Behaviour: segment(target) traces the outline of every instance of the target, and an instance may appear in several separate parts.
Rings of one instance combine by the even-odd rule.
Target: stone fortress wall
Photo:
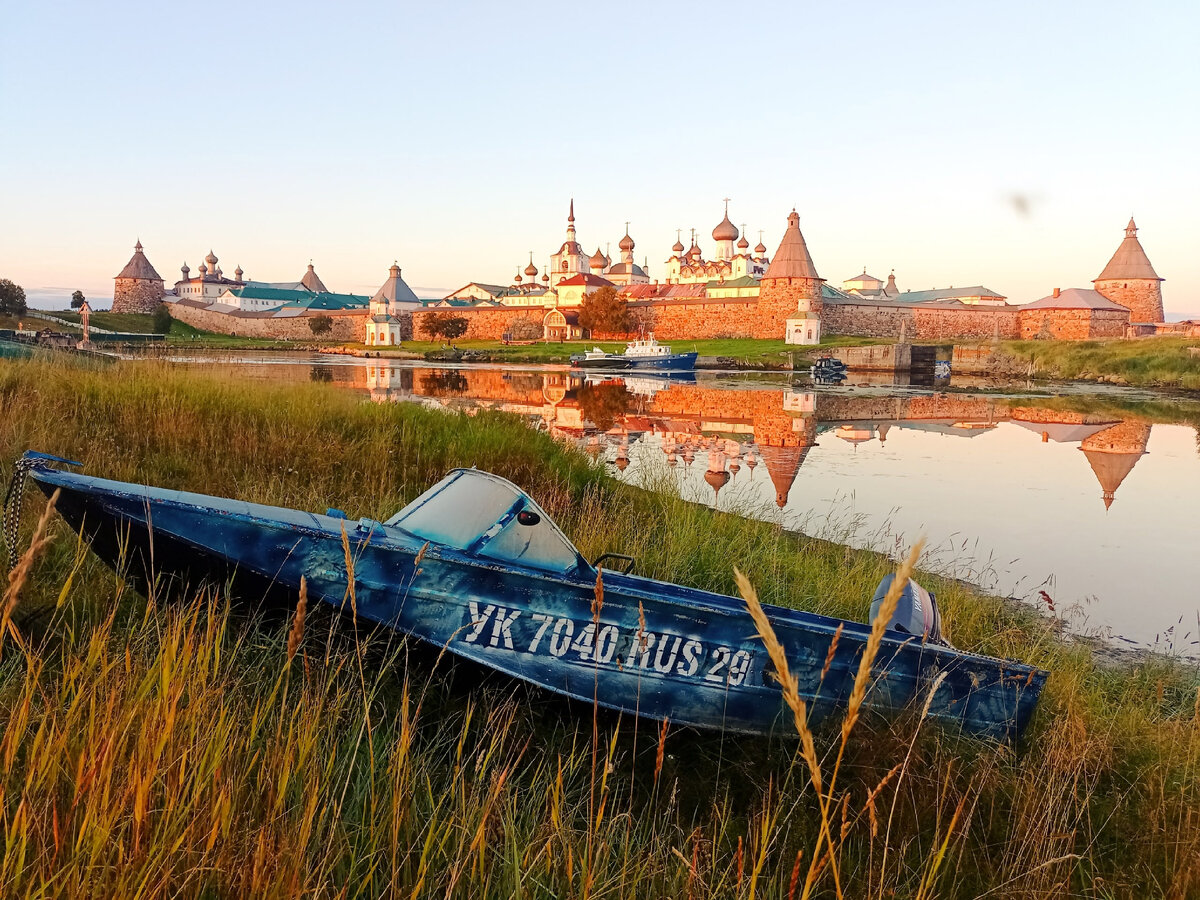
[[[311,315],[299,315],[291,317],[274,317],[268,314],[247,313],[234,314],[208,309],[204,305],[190,301],[180,301],[167,304],[172,317],[201,330],[243,337],[284,340],[314,340],[314,335],[308,323],[317,315],[327,315],[332,321],[332,329],[319,337],[327,340],[361,343],[365,341],[366,317],[361,311],[326,311]]]

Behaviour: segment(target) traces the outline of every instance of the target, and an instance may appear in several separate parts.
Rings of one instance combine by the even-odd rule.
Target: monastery
[[[430,317],[450,311],[468,321],[466,340],[566,340],[583,338],[577,312],[587,296],[606,286],[625,297],[637,327],[666,341],[742,337],[783,340],[791,344],[818,344],[823,332],[911,340],[1085,339],[1122,337],[1172,332],[1181,326],[1164,324],[1161,282],[1138,239],[1136,222],[1129,220],[1123,241],[1089,288],[1057,289],[1030,304],[1016,305],[983,285],[922,291],[901,291],[893,269],[885,281],[863,271],[835,287],[820,276],[800,229],[800,215],[793,209],[773,257],[761,239],[752,250],[745,232],[731,222],[727,199],[723,217],[712,230],[714,253],[707,259],[693,230],[688,248],[678,232],[660,277],[652,280],[648,260],[638,265],[628,223],[618,243],[619,261],[600,248],[589,255],[579,238],[573,199],[568,208],[565,238],[540,272],[532,253],[509,285],[473,281],[439,300],[419,300],[403,280],[397,263],[374,297],[330,292],[310,264],[297,282],[257,282],[248,279],[239,265],[229,279],[210,250],[195,277],[185,262],[174,288],[169,292],[138,241],[133,257],[116,278],[113,310],[148,313],[165,300],[174,316],[200,328],[224,333],[293,339],[312,338],[306,317],[327,316],[335,322],[328,338],[383,346],[426,335]],[[596,334],[596,339],[625,336]]]

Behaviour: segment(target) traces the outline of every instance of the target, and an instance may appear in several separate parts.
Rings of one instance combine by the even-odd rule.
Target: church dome
[[[218,259],[210,249],[209,254],[205,258],[206,263],[207,263],[210,270],[215,269]]]
[[[712,236],[715,241],[731,241],[736,240],[739,236],[739,232],[736,226],[735,227],[726,214],[722,221],[713,229]]]
[[[531,277],[534,277],[539,273],[537,268],[531,261],[524,270],[524,274]]]
[[[741,250],[745,250],[749,248],[749,243],[744,234],[739,238],[736,246]]]
[[[675,244],[671,248],[673,252],[677,254],[681,253],[685,250],[684,246],[678,238]]]
[[[755,246],[754,251],[757,254],[761,255],[766,253],[767,249],[765,245],[761,241]]]
[[[635,248],[635,243],[634,241],[627,231],[624,237],[619,241],[619,249],[622,251],[631,251]]]
[[[598,248],[595,254],[589,258],[589,264],[591,268],[604,268],[607,264],[607,259],[601,250]]]

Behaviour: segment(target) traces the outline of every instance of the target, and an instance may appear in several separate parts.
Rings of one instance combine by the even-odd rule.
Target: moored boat
[[[570,360],[573,367],[633,370],[685,371],[694,369],[698,354],[694,352],[688,353],[672,353],[670,347],[657,342],[652,332],[648,338],[630,341],[622,353],[610,353],[596,347],[584,353],[571,356]]]
[[[456,469],[388,520],[350,519],[335,509],[323,515],[92,477],[65,470],[65,460],[29,453],[18,463],[11,497],[20,497],[20,479],[29,476],[47,496],[59,489],[58,510],[109,566],[122,565],[135,582],[172,584],[178,589],[216,583],[249,600],[270,594],[293,599],[304,577],[310,597],[340,607],[353,580],[358,615],[551,691],[640,716],[728,732],[794,734],[768,656],[740,599],[630,574],[632,559],[607,555],[589,563],[528,495],[501,477],[471,469]],[[1029,721],[1048,673],[1024,664],[961,652],[937,642],[936,627],[922,634],[889,629],[874,663],[866,707],[887,713],[929,698],[929,715],[996,738],[1017,736]],[[870,626],[767,605],[768,615],[814,721],[846,705]],[[598,566],[602,566],[603,602],[594,610]],[[353,568],[348,572],[342,535],[352,543]],[[605,564],[620,559],[623,572]]]

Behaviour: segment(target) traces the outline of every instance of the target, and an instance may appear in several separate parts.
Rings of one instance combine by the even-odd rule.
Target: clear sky
[[[835,285],[863,269],[884,278],[893,267],[902,290],[982,283],[1020,303],[1039,298],[1055,287],[1088,286],[1116,248],[1131,212],[1163,285],[1167,312],[1200,314],[1200,54],[1200,4],[1194,2],[1047,2],[531,3],[117,3],[9,3],[0,32],[0,276],[20,282],[38,305],[62,305],[75,287],[104,303],[137,238],[170,286],[185,259],[194,271],[211,247],[227,274],[238,264],[255,280],[298,280],[310,258],[330,290],[373,292],[395,258],[420,296],[437,296],[472,280],[507,283],[532,252],[540,269],[563,239],[567,201],[574,196],[581,243],[615,248],[627,221],[654,278],[680,229],[699,228],[706,254],[727,195],[733,220],[774,251],[794,205],[819,272]]]

